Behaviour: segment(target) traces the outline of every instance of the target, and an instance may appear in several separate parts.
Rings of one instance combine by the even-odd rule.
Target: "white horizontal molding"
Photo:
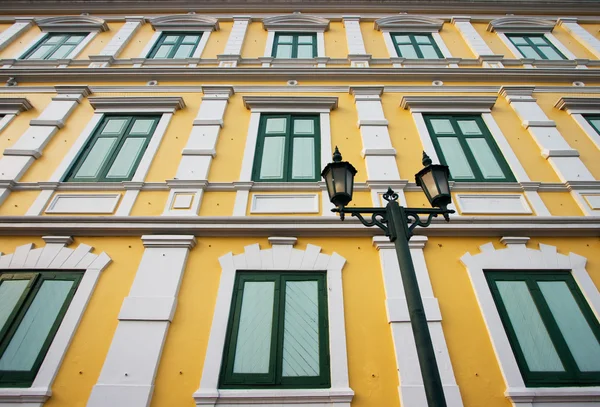
[[[571,407],[580,404],[587,406],[596,405],[600,397],[600,387],[565,387],[561,388],[512,388],[504,392],[505,396],[517,406],[522,405],[528,407],[546,406],[550,405],[557,407]]]
[[[286,31],[297,30],[307,31],[305,30],[322,31],[327,31],[329,28],[329,20],[320,17],[302,14],[300,12],[291,14],[269,17],[263,19],[263,28],[266,30],[278,31],[282,30]]]
[[[185,14],[183,15],[170,15],[158,17],[149,20],[150,23],[155,31],[214,31],[219,30],[218,20],[216,18],[194,14]]]
[[[18,114],[21,112],[29,110],[33,108],[33,106],[27,98],[21,97],[11,98],[0,98],[0,114]]]
[[[295,195],[285,194],[278,195],[270,194],[253,194],[250,213],[319,213],[319,194],[293,194]]]
[[[145,110],[155,112],[172,113],[185,107],[185,103],[183,98],[178,96],[170,97],[140,97],[134,96],[132,97],[92,97],[88,98],[90,104],[96,111],[96,113],[113,112],[128,112]]]
[[[295,405],[308,405],[317,404],[320,406],[349,406],[354,394],[350,388],[332,388],[328,389],[276,389],[254,390],[218,390],[218,396],[219,404],[233,405],[241,407],[254,407],[258,405],[275,405],[279,406],[288,404]],[[200,405],[204,404],[196,394],[196,405]]]
[[[600,194],[589,194],[581,193],[582,198],[583,198],[592,210],[600,210]]]
[[[374,21],[374,29],[382,31],[407,32],[439,32],[443,26],[444,21],[439,19],[424,16],[408,15],[398,15],[394,16],[384,17]]]
[[[600,113],[600,97],[561,97],[553,106],[561,110],[564,110],[572,114]]]
[[[45,211],[46,213],[69,214],[112,214],[118,204],[121,194],[59,194],[55,195]]]
[[[556,25],[556,20],[551,20],[533,17],[513,16],[508,16],[495,19],[490,22],[487,28],[487,30],[491,32],[512,33],[550,33]]]
[[[39,28],[44,32],[87,32],[96,31],[103,32],[109,30],[108,26],[104,19],[98,17],[88,16],[61,16],[57,17],[53,17],[34,19]]]
[[[135,297],[129,296],[124,299],[118,318],[121,321],[172,321],[177,302],[175,297]]]
[[[248,109],[253,110],[260,109],[265,110],[276,109],[278,110],[287,108],[290,111],[296,111],[299,109],[325,111],[329,111],[338,107],[338,97],[314,96],[243,96],[244,106]]]
[[[142,241],[145,248],[183,248],[192,249],[196,244],[196,238],[192,235],[142,235]]]
[[[400,104],[400,108],[409,110],[414,113],[423,112],[454,112],[458,111],[481,112],[490,112],[497,100],[497,96],[468,96],[441,95],[437,96],[403,96]]]
[[[532,212],[525,198],[522,194],[456,194],[456,200],[462,214],[531,214]]]

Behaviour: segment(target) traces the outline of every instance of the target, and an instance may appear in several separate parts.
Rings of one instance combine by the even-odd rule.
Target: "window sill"
[[[281,405],[296,405],[300,404],[305,405],[329,403],[335,405],[345,405],[349,406],[353,398],[354,394],[353,390],[349,388],[332,388],[328,389],[264,389],[256,390],[252,389],[246,390],[208,390],[204,391],[200,390],[193,395],[196,405],[215,405],[224,404],[242,406],[256,406],[258,401],[263,405],[268,405],[272,404]]]
[[[13,406],[16,404],[27,404],[31,406],[37,404],[40,406],[44,404],[51,396],[51,392],[49,388],[0,388],[0,406]]]
[[[536,405],[540,406],[549,403],[557,407],[563,407],[572,406],[578,404],[584,404],[589,405],[590,402],[596,402],[600,401],[600,387],[563,387],[561,388],[510,388],[506,390],[505,395],[508,399],[516,405],[522,404],[535,407]]]

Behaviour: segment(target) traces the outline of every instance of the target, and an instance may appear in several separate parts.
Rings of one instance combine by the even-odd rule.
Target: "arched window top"
[[[270,17],[263,19],[263,26],[265,30],[300,30],[304,31],[308,30],[319,31],[327,31],[329,28],[329,20],[320,17],[301,14],[300,12],[292,14]]]
[[[104,19],[98,17],[88,16],[60,16],[58,17],[52,17],[36,19],[36,23],[42,31],[49,32],[58,32],[56,31],[65,32],[83,32],[98,31],[103,32],[109,30],[108,26]]]
[[[531,17],[513,16],[508,16],[492,20],[486,29],[491,32],[516,33],[540,33],[551,32],[556,24],[557,21]]]
[[[149,20],[154,30],[159,31],[175,30],[180,31],[214,31],[219,30],[218,19],[211,17],[203,16],[195,14],[185,14],[181,15],[172,15],[157,17]]]
[[[396,15],[398,16],[393,16],[381,18],[375,21],[374,26],[376,30],[384,31],[407,32],[439,32],[444,24],[443,20],[433,18],[424,16],[406,15]]]

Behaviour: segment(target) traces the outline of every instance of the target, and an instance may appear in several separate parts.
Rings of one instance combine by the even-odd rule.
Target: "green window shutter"
[[[27,53],[21,59],[34,59],[49,60],[66,58],[71,52],[89,33],[51,33],[46,36]]]
[[[587,386],[600,384],[600,325],[569,272],[486,272],[486,277],[521,372],[527,386],[532,387],[557,386]]]
[[[398,55],[400,57],[410,59],[439,59],[444,57],[431,34],[423,33],[392,33],[391,36]]]
[[[173,32],[163,32],[156,43],[148,54],[148,58],[155,59],[174,59],[191,58],[198,46],[202,33],[190,32],[177,33]]]
[[[552,44],[548,40],[544,35],[511,34],[506,35],[512,43],[525,58],[541,59],[546,60],[563,60],[567,58]]]
[[[259,130],[253,174],[253,180],[261,182],[310,182],[319,180],[320,148],[320,128],[319,117],[314,115],[274,115],[262,115]]]
[[[584,117],[599,135],[600,135],[600,115],[585,115]]]
[[[26,387],[31,385],[66,312],[82,276],[82,273],[59,273],[49,272],[33,273],[23,272],[0,275],[0,303],[3,307],[0,313],[0,321],[2,325],[0,332],[0,386],[7,387]]]
[[[292,33],[282,32],[275,34],[272,55],[275,58],[313,58],[317,57],[317,51],[316,34],[306,33]]]
[[[64,180],[72,182],[117,182],[131,180],[161,117],[154,116],[106,116],[100,123],[87,145],[82,151]]]
[[[460,115],[425,115],[424,118],[437,153],[442,163],[449,166],[451,178],[455,181],[472,182],[500,182],[515,181],[513,174],[480,116]]]
[[[253,388],[257,387],[302,388],[318,388],[330,386],[327,312],[325,278],[324,273],[278,273],[240,272],[236,277],[232,306],[222,364],[220,383],[220,388]]]

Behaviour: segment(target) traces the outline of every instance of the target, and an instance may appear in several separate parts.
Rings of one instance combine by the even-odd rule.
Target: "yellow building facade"
[[[334,212],[321,173],[336,147],[357,170],[351,207],[383,207],[388,186],[397,193],[400,205],[416,208],[431,207],[413,175],[422,168],[422,153],[449,167],[453,215],[414,230],[409,245],[448,407],[533,407],[600,406],[600,11],[594,1],[462,2],[355,1],[343,6],[333,1],[279,2],[122,2],[13,2],[0,6],[0,151],[0,407],[135,407],[252,406],[419,407],[428,405],[394,245],[378,227],[366,227],[350,215],[342,222]]]

